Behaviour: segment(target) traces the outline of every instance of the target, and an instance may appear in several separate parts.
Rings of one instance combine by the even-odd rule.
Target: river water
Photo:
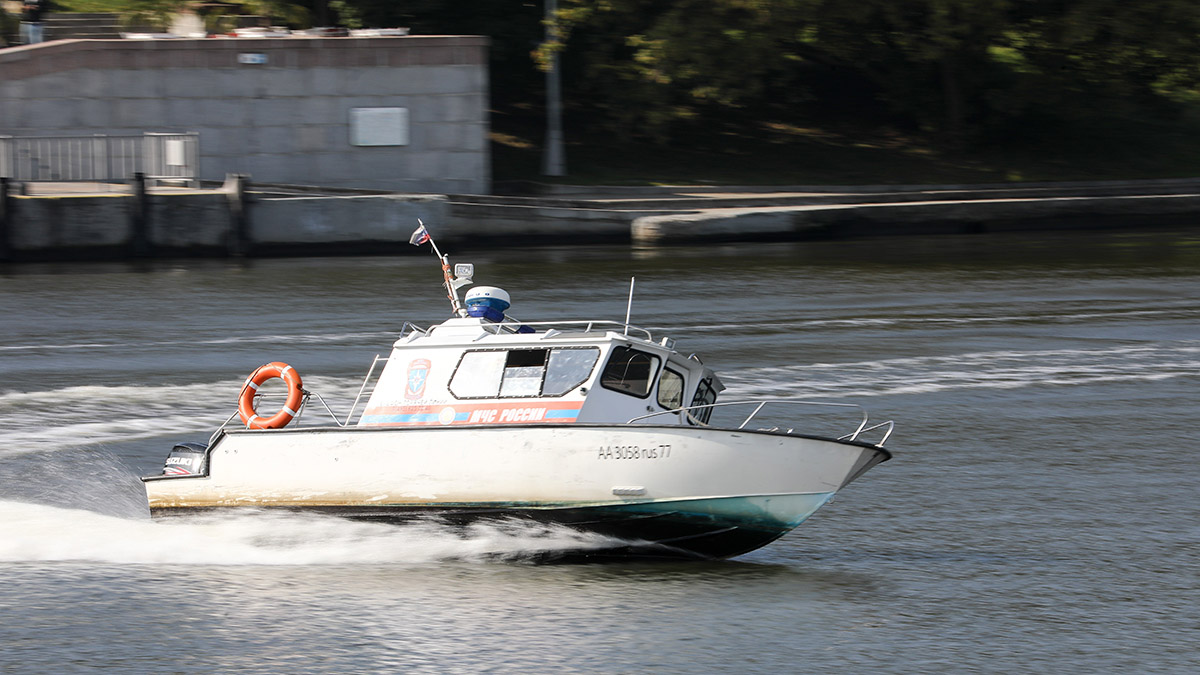
[[[453,532],[429,523],[396,527],[311,517],[253,515],[151,523],[137,476],[157,472],[171,443],[204,439],[235,407],[239,383],[257,364],[286,360],[339,412],[347,411],[374,354],[385,352],[406,319],[425,326],[448,315],[436,263],[424,252],[398,257],[34,265],[0,268],[0,666],[4,672],[571,672],[1196,672],[1200,667],[1200,473],[1192,456],[1200,414],[1200,236],[1163,232],[1136,234],[997,235],[644,250],[615,247],[453,252],[455,262],[475,261],[478,282],[505,287],[515,299],[511,314],[527,320],[624,318],[630,276],[637,277],[631,322],[672,336],[724,375],[727,398],[765,394],[862,403],[876,420],[895,419],[894,459],[872,470],[796,531],[765,548],[729,562],[542,566],[524,559],[530,549],[577,544],[571,532],[512,526]]]

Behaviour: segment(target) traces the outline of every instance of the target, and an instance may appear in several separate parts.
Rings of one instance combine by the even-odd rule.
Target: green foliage
[[[227,14],[243,14],[267,17],[272,23],[298,28],[311,27],[310,11],[305,3],[285,2],[278,0],[224,0],[218,5],[211,7],[195,0],[56,0],[53,5],[57,12],[102,12],[119,14],[126,25],[150,26],[160,29],[168,28],[175,14],[190,8],[204,10],[219,10]]]
[[[508,134],[515,119],[538,115],[543,99],[544,72],[552,55],[559,55],[569,137],[600,144],[599,158],[616,142],[636,150],[648,140],[666,152],[760,143],[790,147],[802,136],[764,133],[765,129],[821,130],[805,152],[828,147],[828,136],[876,138],[881,149],[900,136],[922,162],[967,153],[1001,156],[1022,147],[1047,155],[1047,164],[1015,170],[995,168],[995,175],[1047,176],[1072,172],[1054,161],[1055,153],[1093,163],[1094,148],[1146,147],[1175,133],[1176,120],[1200,116],[1200,4],[1190,0],[841,0],[558,0],[559,12],[547,26],[543,19],[544,1],[482,0],[450,4],[437,0],[343,0],[366,25],[407,25],[417,34],[483,34],[491,37],[493,125]],[[526,144],[541,134],[535,129],[513,135]]]
[[[332,11],[337,18],[337,23],[349,29],[359,29],[364,27],[361,11],[352,3],[346,0],[330,0],[327,4],[327,8]]]
[[[142,26],[148,26],[162,30],[169,27],[174,16],[182,10],[188,4],[187,0],[129,0],[125,8],[121,13],[123,22],[127,25]]]
[[[131,4],[131,0],[55,0],[52,7],[55,12],[82,12],[125,13]]]
[[[544,64],[547,54],[560,51],[567,69],[567,101],[586,101],[586,118],[624,137],[646,136],[661,139],[696,126],[698,120],[760,119],[765,113],[786,121],[801,118],[829,122],[831,116],[873,126],[883,124],[940,137],[947,145],[988,142],[1029,124],[1044,129],[1069,127],[1080,120],[1171,113],[1174,104],[1193,96],[1200,76],[1200,5],[1189,0],[1079,0],[1067,4],[1035,0],[676,0],[666,3],[649,0],[564,0],[558,38],[543,45],[538,54]]]
[[[801,92],[775,85],[788,80],[794,64],[786,48],[796,25],[795,3],[764,4],[738,1],[682,0],[669,4],[634,0],[614,0],[598,3],[571,2],[560,14],[560,32],[568,42],[564,54],[568,100],[587,99],[592,117],[621,137],[665,138],[673,127],[694,125],[709,115],[770,103],[796,103]],[[543,64],[548,51],[562,48],[550,43],[540,53]]]
[[[543,39],[544,30],[542,24],[543,7],[542,0],[472,0],[468,2],[450,3],[443,0],[407,0],[401,3],[394,0],[345,0],[345,5],[355,11],[355,19],[363,27],[409,27],[414,35],[484,35],[490,38],[489,46],[491,94],[495,106],[526,105],[530,99],[540,100],[544,77],[537,70],[531,53]]]
[[[267,17],[271,25],[283,25],[293,28],[306,28],[311,27],[311,20],[309,8],[296,3],[277,0],[228,0],[232,4],[239,5],[243,14]]]
[[[651,141],[664,158],[728,147],[792,148],[818,165],[835,163],[827,149],[869,144],[871,153],[849,152],[856,157],[902,156],[896,167],[974,156],[1000,157],[979,170],[994,177],[1074,175],[1070,161],[1101,165],[1096,153],[1125,154],[1123,165],[1158,174],[1154,160],[1180,167],[1191,153],[1190,125],[1200,120],[1200,4],[1192,0],[657,0],[558,0],[559,13],[546,25],[543,0],[404,0],[297,0],[289,3],[245,0],[241,12],[270,15],[276,22],[302,27],[315,20],[352,27],[410,27],[414,34],[481,34],[490,37],[490,86],[493,130],[512,141],[498,152],[504,156],[535,152],[541,128],[523,129],[523,120],[541,120],[546,69],[555,54],[561,67],[568,138],[596,145],[596,152],[569,151],[602,162],[617,146],[635,152]],[[172,6],[172,0],[62,0],[58,6],[81,10],[116,4],[127,9]],[[1037,166],[1009,167],[1006,153],[1023,151],[1040,155]],[[784,151],[773,170],[786,163]]]
[[[10,15],[0,6],[0,47],[7,46],[10,40],[15,40],[18,33],[18,27],[19,23],[17,17]]]

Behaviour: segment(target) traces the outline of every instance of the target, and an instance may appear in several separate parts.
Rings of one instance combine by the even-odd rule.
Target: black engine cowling
[[[207,456],[208,446],[202,443],[190,442],[177,443],[173,448],[164,463],[162,475],[172,475],[176,476],[191,475],[207,475]]]

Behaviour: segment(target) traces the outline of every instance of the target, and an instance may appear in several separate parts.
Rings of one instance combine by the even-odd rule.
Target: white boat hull
[[[455,521],[513,515],[562,524],[650,544],[658,553],[715,557],[737,555],[767,543],[800,524],[852,479],[890,456],[886,450],[867,444],[768,432],[691,427],[574,424],[460,428],[240,430],[224,433],[210,449],[204,474],[146,478],[150,509],[157,516],[239,507],[282,508],[324,511],[357,518],[392,519],[435,514]]]

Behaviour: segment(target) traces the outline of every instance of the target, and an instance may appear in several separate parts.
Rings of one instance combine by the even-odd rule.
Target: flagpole
[[[441,253],[431,235],[425,227],[422,221],[418,218],[419,227],[417,232],[424,231],[424,235],[428,240],[435,255],[440,261],[443,273],[445,287],[455,315],[460,317],[467,316],[457,295],[457,291],[452,282],[451,268],[450,268],[447,257]]]

